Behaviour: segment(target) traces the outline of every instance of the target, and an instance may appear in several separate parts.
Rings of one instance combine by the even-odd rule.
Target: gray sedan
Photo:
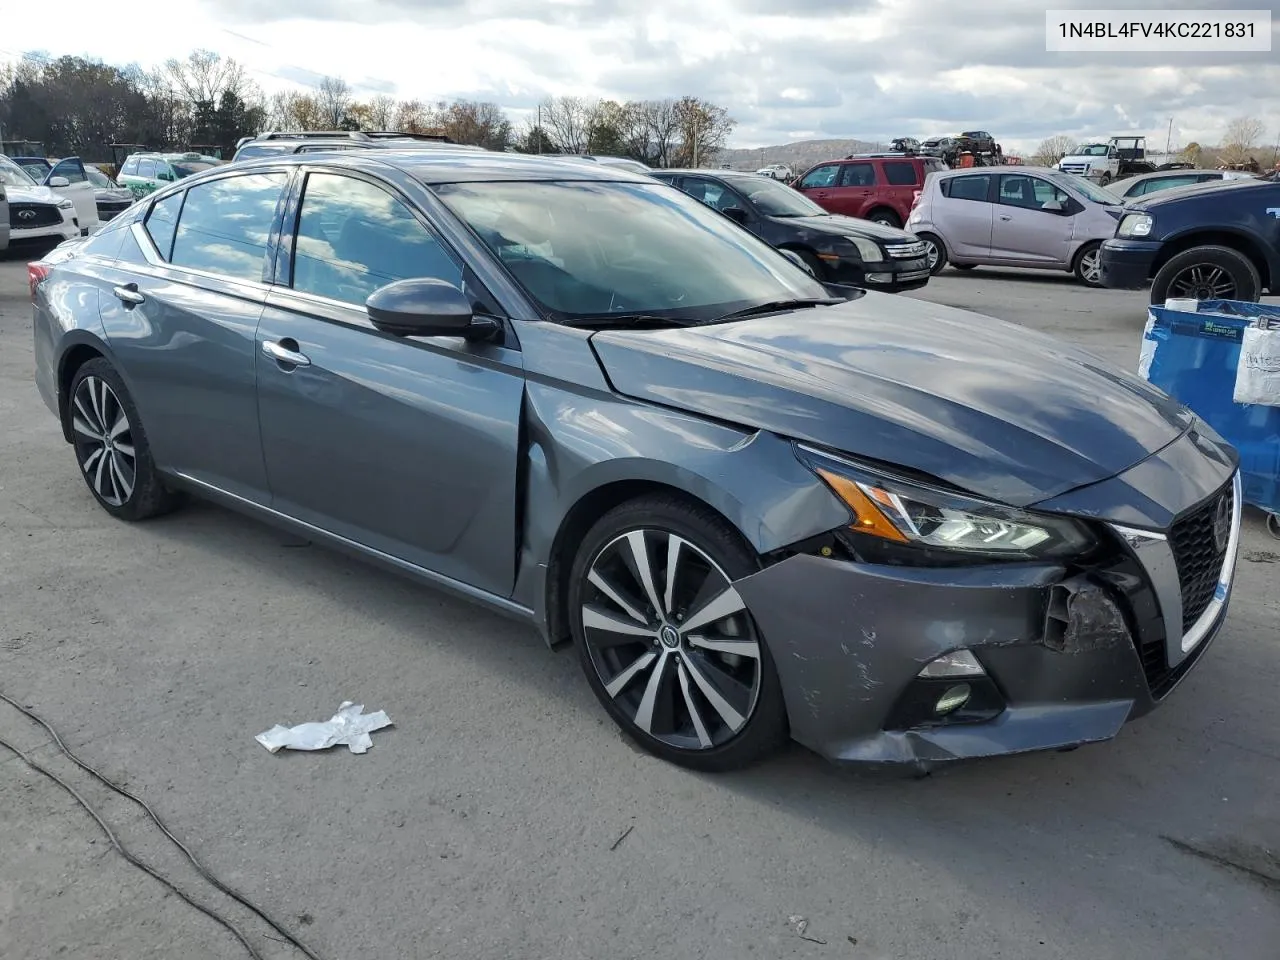
[[[1048,337],[971,313],[820,282],[762,241],[680,191],[618,168],[498,154],[421,149],[270,158],[217,168],[167,186],[106,225],[31,266],[38,385],[96,502],[120,520],[144,521],[199,495],[531,622],[549,646],[573,645],[594,693],[620,727],[652,753],[700,770],[732,769],[793,738],[833,760],[920,764],[1105,741],[1166,697],[1209,647],[1227,612],[1238,540],[1240,496],[1236,453],[1187,410],[1144,382]]]

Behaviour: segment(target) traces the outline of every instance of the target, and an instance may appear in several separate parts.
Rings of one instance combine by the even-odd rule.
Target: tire
[[[128,521],[139,521],[169,512],[181,502],[179,495],[166,488],[154,466],[145,432],[135,405],[123,381],[111,363],[103,358],[95,358],[82,365],[72,379],[67,404],[76,461],[91,493],[103,509],[116,518]]]
[[[1096,241],[1084,245],[1077,253],[1072,266],[1072,271],[1078,281],[1089,287],[1102,287],[1099,260],[1101,241]]]
[[[1151,304],[1163,304],[1168,298],[1227,299],[1257,302],[1261,293],[1261,280],[1257,269],[1245,255],[1232,248],[1215,245],[1207,245],[1189,249],[1174,256],[1161,267],[1152,282],[1150,300]]]
[[[973,264],[954,264],[950,265],[956,270],[965,271],[972,270],[977,265]]]
[[[583,540],[571,569],[568,596],[569,621],[583,670],[597,698],[626,735],[653,755],[690,769],[713,772],[742,768],[777,750],[788,738],[788,723],[781,688],[769,649],[730,583],[760,569],[758,558],[736,531],[710,509],[675,495],[644,496],[611,510],[594,525]],[[680,543],[676,557],[677,577],[668,610],[666,569],[673,536]],[[643,561],[652,591],[636,573]],[[608,629],[612,623],[623,628],[621,633]],[[699,619],[705,611],[712,619]]]
[[[1111,181],[1112,177],[1109,171],[1105,171],[1102,175],[1100,179],[1100,185],[1105,188]]]
[[[867,219],[872,222],[900,229],[902,228],[902,221],[892,211],[884,210],[876,210]]]
[[[935,234],[925,232],[916,234],[918,238],[926,244],[930,272],[931,276],[936,276],[947,266],[948,256],[944,242]]]

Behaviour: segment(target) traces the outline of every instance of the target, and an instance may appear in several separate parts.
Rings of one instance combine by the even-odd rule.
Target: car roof
[[[297,165],[325,163],[339,166],[377,164],[395,167],[425,184],[506,181],[619,181],[652,184],[652,178],[617,165],[578,162],[561,158],[490,151],[450,150],[442,147],[438,149],[350,150],[257,157],[234,165],[233,169],[248,169],[282,164]]]
[[[953,168],[935,173],[936,178],[950,178],[969,175],[980,175],[992,173],[1009,173],[1038,174],[1044,176],[1065,176],[1064,172],[1051,167],[1027,165],[1004,164],[1004,165],[979,166],[960,168]]]

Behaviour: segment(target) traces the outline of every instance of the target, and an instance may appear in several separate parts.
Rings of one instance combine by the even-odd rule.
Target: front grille
[[[1060,169],[1065,172],[1081,175],[1084,175],[1089,169],[1086,164],[1063,164]]]
[[[1212,601],[1226,555],[1226,542],[1232,518],[1232,489],[1228,487],[1175,523],[1169,531],[1168,540],[1173,553],[1178,572],[1183,605],[1182,630],[1184,634],[1192,627]]]
[[[61,225],[62,217],[57,207],[48,204],[26,203],[11,203],[9,215],[10,227],[14,229],[27,229]]]
[[[891,258],[908,259],[921,258],[926,255],[926,247],[922,241],[902,244],[886,244],[885,249]]]

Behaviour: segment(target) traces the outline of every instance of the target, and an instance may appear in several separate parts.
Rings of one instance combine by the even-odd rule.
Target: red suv
[[[808,196],[829,212],[862,218],[899,228],[906,222],[915,199],[922,189],[927,173],[948,169],[939,158],[898,154],[866,154],[822,163],[807,170],[795,183],[795,188]]]

